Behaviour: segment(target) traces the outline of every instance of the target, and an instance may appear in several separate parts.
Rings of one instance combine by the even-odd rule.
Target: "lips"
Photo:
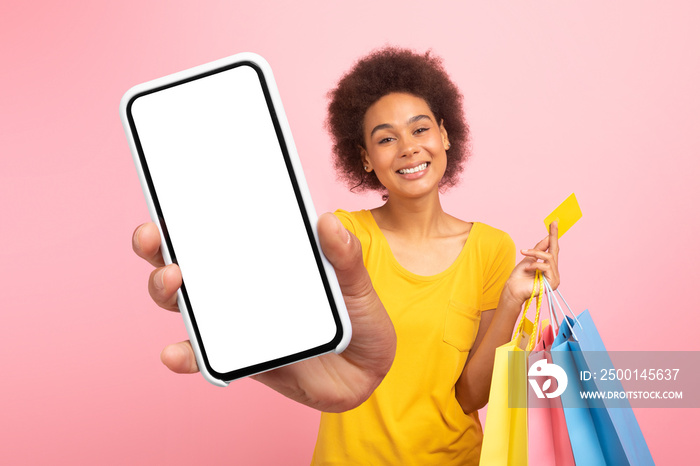
[[[430,162],[425,162],[423,163],[418,165],[410,168],[406,168],[398,170],[397,169],[397,173],[402,174],[411,174],[423,171],[424,170],[428,167],[429,163]]]

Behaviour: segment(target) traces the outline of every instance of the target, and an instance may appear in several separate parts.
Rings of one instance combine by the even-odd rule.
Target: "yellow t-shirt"
[[[384,380],[367,401],[355,409],[342,413],[322,413],[320,427],[312,464],[355,465],[477,465],[479,460],[482,432],[477,413],[465,415],[456,399],[454,386],[461,373],[478,330],[481,311],[496,308],[502,289],[514,266],[515,251],[513,241],[506,233],[480,223],[474,223],[461,253],[451,266],[437,275],[421,276],[407,271],[395,259],[384,236],[369,211],[348,212],[340,210],[335,213],[348,230],[355,234],[362,244],[363,260],[378,294],[390,316],[397,334],[397,349],[394,363]]]

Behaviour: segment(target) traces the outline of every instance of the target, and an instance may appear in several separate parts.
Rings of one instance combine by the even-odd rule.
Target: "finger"
[[[155,269],[151,274],[149,279],[148,288],[150,296],[158,306],[171,311],[179,311],[177,303],[177,291],[180,287],[182,283],[182,276],[179,268],[177,264],[171,264],[167,266]]]
[[[533,262],[525,266],[523,270],[527,272],[533,272],[537,270],[538,270],[546,274],[548,272],[551,270],[551,266],[545,263],[541,262]]]
[[[191,373],[195,373],[199,371],[193,349],[189,341],[181,342],[169,345],[163,349],[160,356],[163,363],[167,367],[173,372],[186,374]]]
[[[370,293],[373,289],[371,281],[362,261],[362,251],[360,241],[346,229],[334,214],[324,214],[319,218],[318,227],[320,243],[324,253],[335,269],[339,284],[344,296],[357,297]]]
[[[533,249],[544,251],[548,249],[550,243],[550,239],[549,235],[538,242]]]
[[[533,262],[525,267],[524,270],[528,272],[533,272],[537,270],[543,273],[553,289],[556,289],[560,281],[558,273],[552,266],[546,263],[540,262]]]
[[[347,230],[335,215],[326,213],[320,217],[318,223],[319,240],[324,253],[333,266],[338,280],[346,307],[352,323],[352,339],[346,350],[342,353],[342,357],[350,361],[357,366],[378,375],[380,381],[389,369],[393,361],[396,347],[396,339],[393,325],[380,299],[375,291],[368,273],[363,262],[361,245],[359,240]]]
[[[555,262],[557,260],[559,251],[558,236],[558,221],[553,221],[550,225],[549,244],[550,244],[549,251],[553,254]]]
[[[150,222],[141,225],[135,230],[132,239],[132,247],[135,253],[140,257],[146,260],[152,265],[156,267],[162,267],[164,263],[160,249],[161,240],[157,226],[154,223]]]
[[[552,253],[548,252],[542,251],[534,249],[528,250],[521,250],[521,254],[528,257],[535,258],[539,259],[546,262],[552,262],[554,258]]]

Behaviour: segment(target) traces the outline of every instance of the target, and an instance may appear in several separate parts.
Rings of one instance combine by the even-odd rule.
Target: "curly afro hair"
[[[385,95],[397,92],[412,94],[425,100],[438,122],[442,121],[450,140],[451,146],[448,152],[446,171],[440,183],[441,188],[452,187],[457,183],[465,161],[469,156],[469,129],[463,113],[463,96],[444,70],[441,59],[428,52],[420,54],[408,49],[387,47],[375,51],[356,62],[352,69],[341,78],[336,88],[329,92],[328,116],[326,126],[333,140],[334,165],[339,179],[345,182],[352,191],[374,190],[386,193],[385,189],[373,172],[368,173],[364,170],[360,155],[360,147],[364,147],[363,124],[365,113],[370,106]]]

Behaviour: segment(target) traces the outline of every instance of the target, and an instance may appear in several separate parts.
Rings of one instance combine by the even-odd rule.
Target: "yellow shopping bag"
[[[534,346],[543,292],[538,296],[536,302],[536,314],[534,324],[527,319],[526,315],[538,284],[542,290],[541,276],[538,270],[530,299],[526,302],[522,317],[512,340],[496,349],[480,461],[484,465],[524,466],[528,464],[527,413],[527,356]]]

